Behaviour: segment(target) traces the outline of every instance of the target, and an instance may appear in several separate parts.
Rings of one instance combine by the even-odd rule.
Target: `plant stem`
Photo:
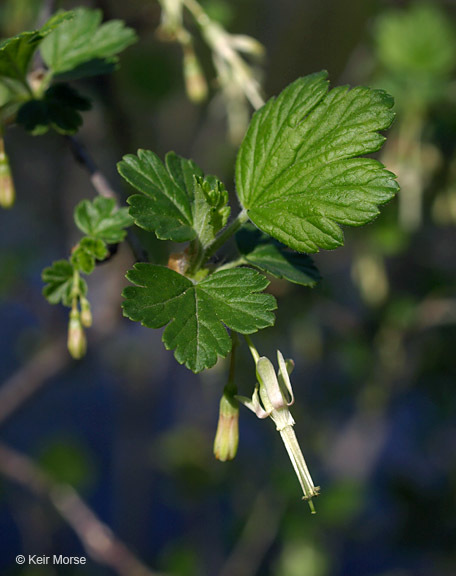
[[[229,240],[242,226],[248,219],[248,215],[246,210],[244,208],[237,216],[222,232],[205,250],[203,254],[203,262],[207,261],[212,255],[216,253],[219,248]]]
[[[87,554],[96,562],[110,568],[119,576],[160,576],[157,572],[151,570],[133,554],[130,550],[96,515],[74,489],[70,485],[58,483],[49,476],[30,459],[26,456],[2,443],[0,447],[0,474],[9,480],[29,491],[37,497],[49,502],[55,509],[61,517],[71,528],[79,539]]]
[[[251,339],[249,335],[244,335],[246,341],[255,363],[255,366],[260,357],[258,352]]]
[[[227,385],[226,383],[225,387],[224,392],[229,395],[233,400],[238,391],[235,381],[235,368],[236,350],[239,344],[238,337],[236,331],[231,333],[232,346],[228,379]]]

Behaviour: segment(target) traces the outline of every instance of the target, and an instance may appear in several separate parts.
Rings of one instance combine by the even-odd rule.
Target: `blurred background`
[[[297,422],[295,429],[315,483],[322,487],[315,517],[310,515],[285,451],[272,423],[241,409],[239,453],[233,462],[220,463],[211,455],[219,403],[228,370],[225,361],[198,377],[177,363],[161,343],[161,331],[151,331],[121,317],[120,293],[133,260],[127,246],[89,278],[89,293],[95,315],[86,358],[72,362],[65,351],[68,310],[50,306],[41,295],[41,270],[57,259],[66,258],[79,236],[71,216],[76,203],[95,194],[85,171],[76,164],[62,136],[32,137],[14,126],[4,136],[16,183],[17,200],[13,210],[0,212],[0,411],[1,441],[43,469],[56,483],[72,485],[94,512],[151,571],[180,576],[454,576],[456,572],[456,112],[456,4],[451,0],[427,3],[378,0],[204,0],[203,7],[230,32],[251,35],[265,46],[264,61],[256,64],[266,98],[275,94],[297,77],[326,68],[334,85],[347,83],[383,87],[395,96],[397,117],[379,157],[399,178],[402,190],[374,223],[361,229],[347,229],[345,247],[314,256],[323,278],[313,290],[273,280],[269,289],[279,301],[276,325],[254,338],[260,353],[273,357],[276,347],[297,363],[292,379],[297,400],[293,413]],[[93,110],[86,114],[80,137],[115,188],[127,193],[114,167],[123,154],[147,147],[162,156],[169,150],[194,159],[206,172],[219,175],[232,192],[237,140],[247,108],[239,108],[236,134],[223,95],[215,84],[210,51],[195,30],[195,48],[209,82],[210,99],[200,105],[190,101],[185,92],[181,46],[157,37],[161,6],[153,0],[101,0],[92,2],[59,2],[62,8],[84,5],[101,8],[107,19],[122,18],[139,33],[139,42],[121,55],[121,67],[114,75],[80,83],[79,90],[93,99]],[[86,567],[16,566],[16,554],[87,555],[78,537],[47,500],[3,476],[9,456],[0,450],[0,573],[5,576],[110,575],[117,573],[89,557]],[[1,0],[0,35],[6,37],[35,27],[44,4],[38,0]],[[237,359],[238,387],[247,396],[256,379],[246,346],[242,346]],[[152,261],[165,264],[172,246],[141,234]],[[22,401],[18,389],[31,383],[30,396]]]

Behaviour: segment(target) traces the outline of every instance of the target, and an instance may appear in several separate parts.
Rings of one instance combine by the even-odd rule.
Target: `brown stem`
[[[0,443],[0,473],[11,481],[20,485],[38,497],[49,501],[60,515],[74,531],[79,538],[88,555],[96,562],[110,567],[120,576],[160,576],[152,571],[147,567],[130,551],[126,545],[115,536],[108,526],[103,523],[87,505],[70,485],[57,483],[37,466],[26,456],[12,449],[4,444]]]
[[[109,198],[114,198],[118,204],[119,197],[107,179],[99,169],[93,159],[88,152],[85,146],[74,136],[65,136],[68,142],[72,153],[77,162],[83,166],[89,173],[92,184],[99,195]]]

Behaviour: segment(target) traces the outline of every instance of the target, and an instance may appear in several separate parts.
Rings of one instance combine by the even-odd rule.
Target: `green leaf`
[[[321,277],[311,258],[306,254],[292,252],[279,243],[252,226],[244,226],[236,235],[236,243],[245,263],[255,267],[278,278],[282,278],[294,283],[306,286],[314,286]]]
[[[73,279],[74,269],[72,264],[66,260],[60,260],[53,263],[51,267],[45,268],[42,273],[42,280],[47,284],[43,289],[43,294],[51,304],[56,304],[60,302],[69,307],[71,306],[71,296],[73,289]],[[85,295],[87,291],[87,284],[81,277],[79,283],[79,290],[80,294]]]
[[[191,160],[187,160],[171,152],[166,155],[165,164],[151,151],[139,150],[137,155],[126,155],[118,165],[119,172],[125,180],[142,193],[129,196],[130,213],[137,225],[156,234],[159,239],[183,242],[198,238],[204,248],[212,241],[216,234],[226,223],[229,213],[228,202],[228,194],[222,183],[212,176],[204,177],[201,169]]]
[[[72,17],[72,12],[60,12],[55,15],[38,31],[32,31],[24,32],[15,36],[0,42],[0,77],[4,77],[25,82],[27,72],[33,55],[45,36],[52,32],[58,25]]]
[[[431,81],[437,77],[449,75],[455,67],[456,35],[453,21],[445,15],[439,7],[431,4],[416,4],[405,10],[396,10],[384,12],[378,21],[375,32],[378,57],[384,67],[399,76],[413,76],[415,80],[419,77],[428,76]]]
[[[79,94],[77,91],[66,84],[57,84],[52,86],[48,89],[40,100],[32,99],[21,106],[18,112],[16,120],[18,124],[23,125],[25,129],[35,135],[40,135],[45,133],[51,128],[62,134],[74,134],[79,129],[83,122],[82,118],[78,111],[85,111],[91,109],[91,104],[89,100]]]
[[[53,14],[49,20],[45,23],[39,31],[39,35],[44,39],[47,35],[53,31],[64,22],[71,21],[75,16],[75,11],[69,10],[71,11],[59,10]]]
[[[58,74],[57,78],[61,81],[74,81],[83,78],[88,78],[88,77],[104,75],[113,73],[118,67],[118,61],[117,57],[112,59],[94,59],[77,66],[69,71]]]
[[[196,235],[192,225],[192,214],[188,188],[191,184],[194,174],[202,175],[199,169],[192,161],[183,161],[179,171],[170,167],[171,163],[177,164],[175,154],[169,153],[166,157],[166,168],[153,152],[145,150],[138,150],[137,156],[133,155],[124,156],[123,160],[118,163],[118,171],[127,182],[143,194],[136,194],[128,198],[128,202],[131,206],[130,213],[138,226],[150,231],[154,231],[159,239],[180,242],[194,239]]]
[[[23,83],[10,78],[0,77],[0,124],[8,124],[14,119],[22,103],[30,97],[30,94]]]
[[[95,261],[97,260],[101,261],[105,259],[108,253],[108,250],[104,241],[98,238],[84,237],[79,243],[77,247],[74,251],[71,257],[71,261],[76,268],[86,274],[91,274],[95,266]]]
[[[195,284],[189,279],[168,268],[139,262],[127,273],[127,278],[136,285],[125,289],[123,293],[125,300],[123,304],[124,314],[132,320],[139,321],[146,327],[157,328],[167,325],[162,336],[166,349],[174,349],[176,359],[195,372],[199,372],[214,365],[218,356],[226,357],[231,348],[231,340],[224,325],[230,329],[243,334],[250,334],[275,323],[272,311],[277,307],[273,295],[258,293],[266,288],[269,283],[265,277],[253,270],[241,268],[216,272]]]
[[[102,14],[100,10],[91,10],[84,8],[78,8],[74,13],[74,18],[69,22],[64,22],[41,43],[41,53],[44,61],[50,69],[54,76],[72,71],[95,60],[111,65],[117,62],[116,54],[117,54],[136,41],[136,33],[130,28],[126,27],[122,21],[116,20],[101,24]]]
[[[327,72],[321,72],[297,80],[289,86],[276,98],[272,98],[254,115],[238,154],[236,165],[236,180],[238,196],[249,217],[258,228],[299,252],[316,252],[320,248],[331,249],[343,244],[343,234],[338,224],[357,226],[370,222],[378,213],[377,206],[390,200],[399,189],[394,176],[375,160],[355,156],[376,152],[386,139],[376,131],[388,128],[394,117],[392,110],[393,99],[383,91],[360,87],[355,88],[339,87],[328,92]]]
[[[24,82],[31,59],[42,38],[37,32],[24,32],[20,34],[5,40],[0,43],[0,76],[22,81]]]
[[[192,205],[193,219],[193,225],[197,235],[203,247],[207,246],[215,239],[216,235],[226,224],[230,213],[230,209],[227,205],[228,199],[228,193],[223,183],[212,176],[202,177],[196,175],[193,187],[194,193],[194,200]]]
[[[91,237],[99,239],[108,244],[115,244],[121,242],[125,238],[126,232],[125,228],[131,225],[132,221],[127,208],[116,209],[116,203],[114,199],[97,196],[93,201],[85,200],[79,203],[75,210],[74,215],[75,223],[81,231]]]

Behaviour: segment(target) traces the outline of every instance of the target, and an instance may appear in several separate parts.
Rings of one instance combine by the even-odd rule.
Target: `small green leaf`
[[[75,12],[71,10],[70,11],[60,10],[53,14],[49,20],[45,23],[39,31],[39,34],[43,39],[50,33],[63,23],[63,22],[70,21],[75,17]]]
[[[207,247],[215,238],[217,233],[226,225],[230,212],[229,206],[227,206],[228,198],[228,193],[223,183],[212,176],[208,176],[204,178],[200,176],[195,176],[195,180],[193,184],[194,200],[192,205],[193,219],[193,225],[197,235],[203,247]]]
[[[236,180],[238,196],[249,217],[258,228],[299,252],[316,252],[320,248],[332,249],[343,244],[343,234],[338,224],[358,226],[371,221],[378,213],[377,206],[390,200],[399,189],[394,176],[375,160],[355,156],[376,152],[386,139],[376,131],[388,128],[394,117],[392,110],[393,99],[383,91],[360,87],[355,88],[339,87],[328,92],[327,72],[321,72],[297,80],[289,86],[276,98],[272,98],[254,115],[238,154],[236,166]]]
[[[307,254],[303,254],[292,252],[276,241],[252,226],[244,226],[236,235],[236,241],[238,248],[246,263],[256,267],[263,271],[276,277],[285,279],[291,282],[305,286],[314,286],[320,278],[319,273],[311,258]]]
[[[274,323],[273,310],[277,307],[273,295],[258,293],[266,288],[269,283],[265,277],[253,270],[241,268],[216,272],[195,284],[189,279],[168,268],[139,262],[127,273],[127,278],[136,285],[125,289],[123,295],[125,299],[123,304],[124,314],[131,319],[137,321],[150,328],[157,328],[167,325],[163,335],[163,341],[167,349],[174,349],[176,359],[195,372],[199,372],[214,365],[218,356],[226,357],[231,348],[231,340],[224,326],[243,334],[249,334]]]
[[[56,14],[38,31],[27,31],[0,42],[0,77],[4,77],[21,81],[25,81],[28,69],[33,55],[45,36],[52,32],[58,25],[72,17],[72,12],[61,12]]]
[[[151,151],[139,150],[137,155],[126,155],[118,165],[119,172],[125,180],[142,193],[129,196],[130,213],[138,226],[155,233],[159,239],[183,242],[198,238],[202,245],[206,246],[214,239],[215,235],[226,223],[229,213],[228,194],[223,184],[211,176],[204,177],[201,169],[191,160],[187,160],[171,152],[166,155],[165,164]]]
[[[97,196],[93,201],[85,200],[79,203],[75,210],[74,215],[75,223],[81,231],[91,237],[99,239],[108,244],[115,244],[120,242],[125,238],[126,232],[125,228],[132,224],[132,220],[128,213],[128,208],[123,208],[117,209],[115,200],[114,199]]]
[[[46,133],[50,127],[62,134],[74,134],[82,124],[82,118],[78,111],[85,111],[90,109],[91,105],[90,101],[81,95],[74,89],[66,84],[57,84],[50,87],[45,93],[42,99],[38,100],[32,99],[22,105],[18,112],[16,120],[18,124],[23,125],[25,129],[35,135],[40,135]]]
[[[45,268],[42,273],[42,280],[47,284],[43,289],[43,294],[52,305],[61,302],[66,306],[71,306],[71,297],[73,289],[73,281],[74,269],[72,264],[66,260],[60,260],[53,263],[51,267]],[[85,281],[80,278],[79,290],[80,294],[85,295],[87,291],[87,286]]]
[[[95,266],[95,261],[97,260],[101,261],[105,259],[108,253],[106,245],[104,241],[98,238],[84,237],[79,243],[72,255],[71,260],[74,266],[79,270],[86,274],[91,274]]]
[[[116,20],[101,24],[102,14],[100,10],[91,10],[84,8],[78,8],[74,13],[74,18],[69,22],[64,22],[41,43],[41,53],[44,61],[50,69],[54,76],[72,71],[89,64],[95,60],[110,65],[115,64],[117,60],[116,55],[130,45],[136,41],[136,33],[130,28],[126,27],[122,21]]]
[[[24,32],[18,35],[2,41],[0,44],[0,76],[22,81],[25,81],[28,68],[32,57],[42,38],[37,32]]]

